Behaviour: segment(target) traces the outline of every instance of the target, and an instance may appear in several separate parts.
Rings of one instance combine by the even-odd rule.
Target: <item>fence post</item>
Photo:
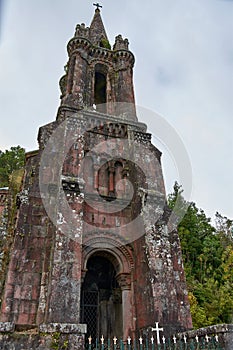
[[[146,338],[146,350],[149,350],[149,341],[147,335]]]
[[[140,350],[143,350],[143,348],[142,344],[143,340],[141,336],[140,335],[139,342],[140,346]]]
[[[117,339],[115,335],[113,339],[114,346],[114,350],[116,350],[117,346]]]
[[[100,340],[101,340],[101,350],[104,350],[104,339],[103,334]]]
[[[120,349],[123,350],[124,350],[124,344],[122,338],[120,341]]]
[[[183,348],[183,343],[181,339],[179,339],[178,342],[179,346],[179,350],[182,350]]]
[[[155,350],[154,339],[153,334],[151,337],[151,350]]]
[[[131,339],[129,335],[127,339],[128,350],[131,350]]]
[[[190,350],[195,350],[194,342],[192,338],[191,340],[190,345]]]
[[[98,338],[96,338],[96,350],[98,350]]]
[[[163,345],[163,349],[166,350],[166,339],[164,335],[163,334],[162,341]]]
[[[88,339],[88,350],[91,350],[92,341],[91,334]]]

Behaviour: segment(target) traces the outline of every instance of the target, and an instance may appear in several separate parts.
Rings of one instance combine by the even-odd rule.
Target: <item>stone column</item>
[[[117,281],[119,284],[121,288],[122,292],[122,308],[123,328],[123,341],[125,341],[130,334],[132,334],[133,328],[134,330],[133,323],[133,318],[132,301],[131,280],[131,275],[128,273],[122,273],[117,276]]]

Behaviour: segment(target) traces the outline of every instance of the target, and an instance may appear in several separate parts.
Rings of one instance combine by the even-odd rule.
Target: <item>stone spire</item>
[[[101,42],[102,40],[107,41],[108,41],[107,35],[105,30],[103,22],[101,17],[99,8],[98,7],[95,11],[95,13],[92,21],[90,27],[90,40],[92,43],[93,44],[97,46],[102,46]]]

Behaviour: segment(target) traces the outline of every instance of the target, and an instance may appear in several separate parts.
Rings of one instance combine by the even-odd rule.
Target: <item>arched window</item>
[[[100,64],[97,64],[95,68],[95,73],[94,92],[94,103],[96,106],[98,111],[105,113],[106,111],[106,107],[105,105],[107,101],[107,70],[105,66]]]

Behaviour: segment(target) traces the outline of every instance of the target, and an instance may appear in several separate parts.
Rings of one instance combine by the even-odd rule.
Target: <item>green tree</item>
[[[176,182],[174,188],[174,192],[168,196],[168,204],[173,209],[181,220],[178,226],[178,233],[181,241],[181,245],[189,295],[190,304],[194,327],[197,328],[219,323],[232,322],[233,310],[233,244],[232,233],[233,221],[216,212],[216,228],[211,224],[211,220],[207,217],[202,209],[198,209],[195,203],[187,203],[182,195],[183,190]],[[186,213],[183,212],[186,207]]]
[[[22,169],[25,163],[25,151],[22,147],[18,146],[14,147],[11,147],[10,150],[5,150],[5,152],[0,151],[0,187],[5,187],[9,186],[10,178],[11,174],[16,170]]]
[[[225,216],[223,216],[218,212],[216,212],[215,217],[215,223],[216,229],[218,233],[222,238],[223,239],[223,243],[227,246],[227,245],[232,243],[233,241],[233,220],[231,220]]]

